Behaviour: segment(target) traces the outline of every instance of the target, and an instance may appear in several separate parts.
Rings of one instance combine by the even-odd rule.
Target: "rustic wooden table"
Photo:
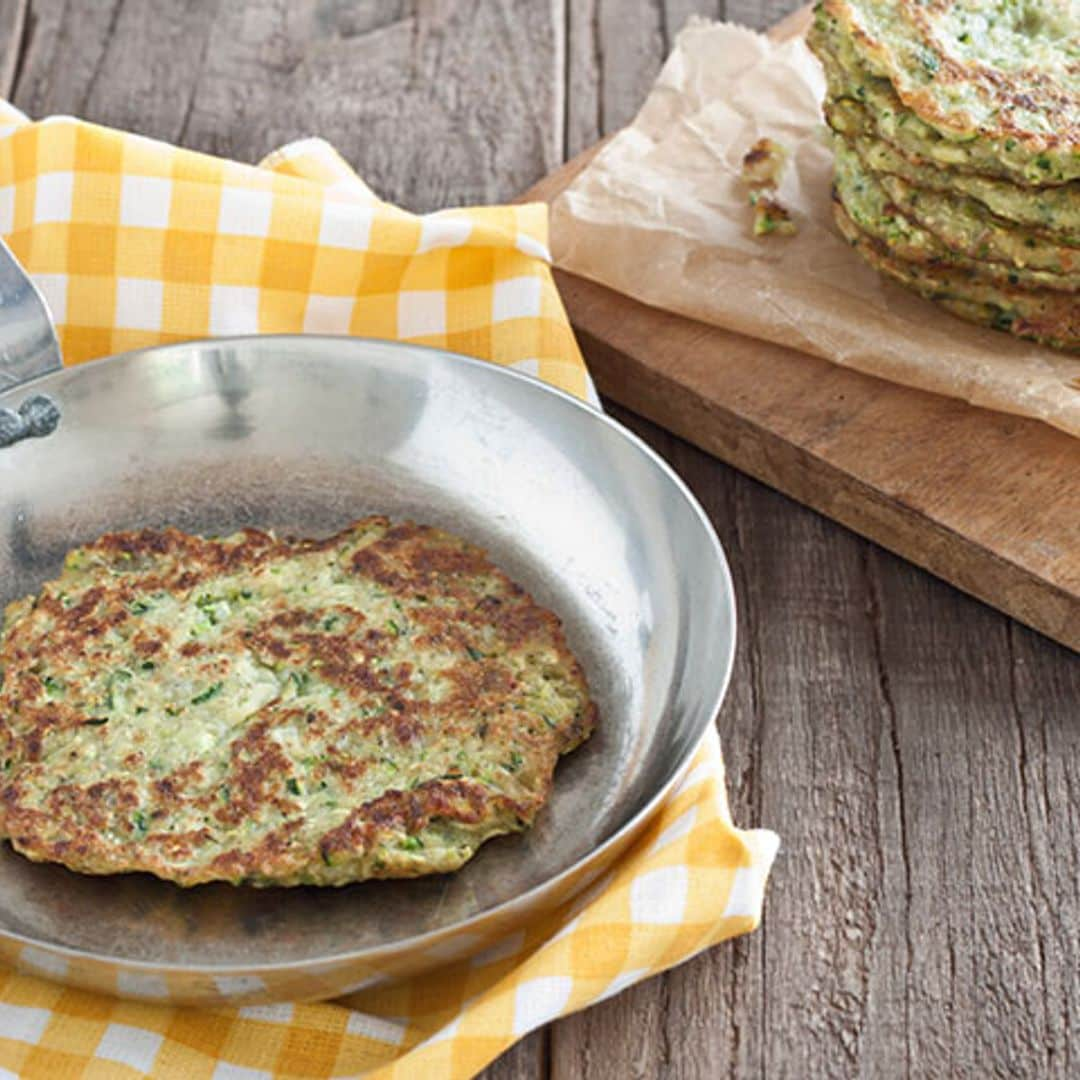
[[[684,475],[713,518],[732,563],[741,604],[739,657],[730,698],[720,717],[736,820],[776,828],[783,840],[761,930],[525,1039],[491,1068],[489,1077],[818,1076],[1077,1075],[1080,1068],[1080,664],[1072,654],[633,416],[615,410]],[[415,210],[511,198],[565,159],[633,116],[682,22],[695,11],[765,27],[796,5],[781,1],[670,0],[0,0],[0,91],[32,115],[70,113],[249,162],[295,136],[319,133],[334,142],[380,194]]]

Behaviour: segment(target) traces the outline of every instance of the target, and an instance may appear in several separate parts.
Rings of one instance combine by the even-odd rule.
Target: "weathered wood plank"
[[[640,107],[673,43],[676,34],[693,13],[715,18],[723,16],[724,0],[574,0],[568,5],[567,46],[566,157],[571,157],[629,122]]]
[[[527,1036],[509,1049],[480,1074],[481,1080],[544,1080],[549,1076],[549,1064],[548,1057],[551,1026],[549,1025]]]
[[[15,80],[26,28],[29,0],[0,0],[0,97],[9,97]]]
[[[727,20],[758,30],[763,30],[775,25],[787,15],[803,5],[804,0],[726,0],[725,16]]]
[[[1080,861],[1076,838],[1080,833],[1080,664],[1076,659],[1024,627],[1012,622],[1009,628],[1011,686],[1016,712],[1024,719],[1017,727],[1017,768],[1023,803],[1022,829],[1026,832],[1031,870],[1027,896],[1035,926],[1045,1021],[1041,1034],[1046,1054],[1046,1075],[1074,1077],[1080,1069]]]
[[[61,112],[133,129],[152,136],[175,139],[182,130],[184,116],[199,69],[199,61],[211,33],[217,4],[210,0],[179,4],[156,0],[139,4],[113,0],[67,4],[54,0],[35,0],[31,8],[26,42],[13,95],[16,104],[34,118]]]
[[[756,608],[752,646],[759,656],[759,770],[761,790],[757,821],[779,830],[785,846],[774,877],[762,952],[764,992],[760,1018],[763,1031],[755,1065],[770,1076],[845,1076],[856,1059],[867,1012],[867,989],[873,969],[871,942],[890,871],[890,848],[879,835],[896,803],[889,776],[881,770],[881,675],[870,631],[868,591],[861,567],[866,547],[854,537],[742,479],[739,499],[740,554],[749,586],[742,604]]]
[[[718,19],[724,17],[759,30],[769,27],[800,6],[800,0],[573,0],[568,7],[567,38],[567,84],[565,157],[572,157],[629,122],[641,105],[677,35],[692,15]]]
[[[905,829],[901,839],[908,869],[908,1054],[916,1075],[1058,1075],[1049,1051],[1055,1034],[1059,1051],[1076,1054],[1075,1035],[1058,1021],[1076,1008],[1076,925],[1080,910],[1076,895],[1075,794],[1068,780],[1075,771],[1080,665],[1063,650],[1041,640],[1035,664],[1020,662],[1012,643],[1019,637],[1025,650],[1038,639],[904,564],[874,553],[871,564],[878,585],[878,629],[902,782]],[[1056,968],[1057,992],[1047,999],[1047,967],[1060,957],[1073,965],[1068,976]],[[1063,760],[1036,748],[1043,737],[1053,738],[1065,752]],[[1048,852],[1054,851],[1061,877],[1046,878]],[[1035,885],[1041,851],[1043,880]]]
[[[411,3],[331,0],[256,0],[240,5],[198,0],[179,5],[170,0],[72,0],[34,0],[35,21],[15,93],[16,103],[34,115],[65,112],[251,162],[287,140],[318,133],[333,142],[382,196],[414,209],[506,200],[562,160],[564,0],[415,0]]]

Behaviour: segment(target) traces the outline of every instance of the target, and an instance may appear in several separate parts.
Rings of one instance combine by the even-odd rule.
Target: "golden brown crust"
[[[902,103],[935,129],[955,137],[978,136],[997,140],[1014,139],[1032,153],[1080,150],[1080,97],[1075,90],[1080,64],[1063,58],[1057,71],[1045,71],[1035,64],[1006,68],[972,51],[962,57],[941,27],[957,4],[955,0],[894,0],[877,6],[888,14],[888,23],[872,27],[869,21],[875,9],[859,0],[822,0],[823,10],[837,21],[872,71],[889,79]],[[1064,4],[1059,4],[1065,19],[1069,18]]]
[[[1080,307],[1072,295],[1044,289],[1025,289],[982,279],[976,271],[962,270],[930,260],[920,266],[895,258],[884,243],[861,231],[847,214],[841,201],[834,195],[834,216],[842,234],[871,266],[966,320],[1009,332],[1015,336],[1045,343],[1070,351],[1080,351]]]

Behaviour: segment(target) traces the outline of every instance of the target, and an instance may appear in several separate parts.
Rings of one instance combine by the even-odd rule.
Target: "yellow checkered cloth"
[[[50,305],[67,365],[160,343],[223,335],[302,332],[363,335],[435,346],[514,366],[579,396],[589,394],[588,377],[549,271],[546,208],[539,204],[446,211],[419,217],[380,201],[325,141],[310,139],[284,147],[255,168],[64,117],[30,123],[16,110],[0,101],[0,229],[15,256],[31,272]]]
[[[67,364],[157,343],[223,334],[282,332],[348,333],[438,346],[522,369],[582,397],[593,392],[548,268],[546,207],[536,205],[453,210],[417,217],[378,200],[327,143],[308,139],[284,148],[253,168],[62,117],[31,123],[15,109],[0,102],[0,232],[39,285],[53,310]],[[595,1003],[728,937],[750,931],[759,921],[765,880],[779,841],[771,832],[736,830],[727,809],[718,737],[710,731],[677,791],[615,868],[570,904],[475,956],[418,979],[366,990],[331,1003],[192,1009],[129,1001],[72,990],[31,973],[62,978],[64,961],[28,947],[16,959],[22,973],[0,969],[0,1070],[31,1078],[155,1076],[196,1080],[256,1080],[263,1077],[468,1077],[479,1071],[520,1037],[559,1016]]]

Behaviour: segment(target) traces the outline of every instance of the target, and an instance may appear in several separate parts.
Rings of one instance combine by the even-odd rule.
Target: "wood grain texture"
[[[569,0],[567,32],[567,106],[565,151],[568,158],[595,144],[601,136],[620,129],[631,120],[642,103],[678,33],[692,15],[722,18],[725,0]]]
[[[549,1058],[551,1033],[553,1025],[548,1026],[532,1033],[521,1040],[505,1052],[481,1074],[485,1080],[547,1080],[550,1076],[550,1065]]]
[[[15,103],[34,118],[56,113],[70,113],[92,120],[137,130],[146,135],[174,140],[181,138],[199,67],[213,26],[216,2],[209,0],[178,4],[163,0],[135,3],[112,0],[70,5],[50,0],[33,0],[28,11],[28,24],[18,78],[12,90]]]
[[[727,20],[758,30],[763,30],[774,27],[800,5],[792,0],[725,0],[725,16]]]
[[[783,839],[761,929],[519,1042],[485,1073],[486,1080],[760,1077],[1075,1076],[1080,1070],[1080,698],[1080,663],[1061,648],[646,421],[610,406],[683,474],[713,520],[729,555],[739,601],[739,641],[732,689],[719,720],[735,819],[778,829]],[[249,161],[293,134],[320,133],[335,142],[385,194],[416,207],[516,193],[551,169],[566,147],[577,150],[632,114],[685,14],[714,9],[703,0],[524,0],[249,3],[81,0],[0,0],[0,72],[9,70],[19,104],[33,113],[73,111]],[[727,0],[727,14],[761,28],[783,7],[768,0]],[[832,408],[826,391],[807,408]],[[25,5],[23,32],[10,29]],[[759,444],[762,473],[772,459]]]
[[[0,0],[0,97],[9,97],[16,78],[23,45],[27,19],[28,0]]]

